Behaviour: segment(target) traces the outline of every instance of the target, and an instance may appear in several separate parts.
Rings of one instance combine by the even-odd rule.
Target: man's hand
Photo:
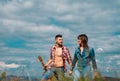
[[[73,71],[70,70],[68,73],[70,76],[72,75]]]
[[[43,68],[46,72],[47,70],[47,66],[44,66]]]

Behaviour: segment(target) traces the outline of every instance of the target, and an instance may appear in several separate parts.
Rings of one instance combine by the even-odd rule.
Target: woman
[[[89,47],[88,44],[88,39],[87,35],[83,34],[82,34],[77,37],[78,41],[79,47],[78,46],[76,50],[75,51],[75,52],[72,64],[71,70],[69,71],[69,75],[72,75],[73,72],[73,75],[74,81],[77,81],[82,77],[88,76],[86,77],[90,78],[91,76],[90,61],[92,61],[92,65],[94,73],[95,74],[97,74],[97,67],[95,59],[95,54],[94,49]]]

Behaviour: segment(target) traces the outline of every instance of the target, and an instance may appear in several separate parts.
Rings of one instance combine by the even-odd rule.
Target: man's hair
[[[89,49],[88,44],[88,38],[86,34],[82,34],[78,35],[77,39],[80,39],[83,44],[83,47],[86,47],[84,48]]]
[[[56,40],[59,36],[60,37],[62,38],[62,35],[60,34],[57,34],[55,37]]]

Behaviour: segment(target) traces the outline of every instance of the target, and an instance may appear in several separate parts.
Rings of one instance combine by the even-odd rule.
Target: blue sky
[[[72,55],[74,54],[74,50],[77,45],[77,39],[76,39],[79,34],[84,33],[88,35],[89,39],[89,45],[93,47],[95,50],[96,54],[118,54],[119,58],[120,56],[120,5],[120,0],[69,0],[0,0],[0,56],[4,54],[9,54],[11,57],[11,54],[16,54],[20,53],[25,54],[45,54],[49,55],[49,51],[50,47],[54,44],[54,36],[57,34],[61,34],[63,35],[64,43],[70,50]],[[120,60],[118,60],[117,63],[120,64]]]

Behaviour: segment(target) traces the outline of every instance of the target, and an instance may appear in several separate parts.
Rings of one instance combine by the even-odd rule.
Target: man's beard
[[[62,46],[62,43],[57,45],[60,47]]]

